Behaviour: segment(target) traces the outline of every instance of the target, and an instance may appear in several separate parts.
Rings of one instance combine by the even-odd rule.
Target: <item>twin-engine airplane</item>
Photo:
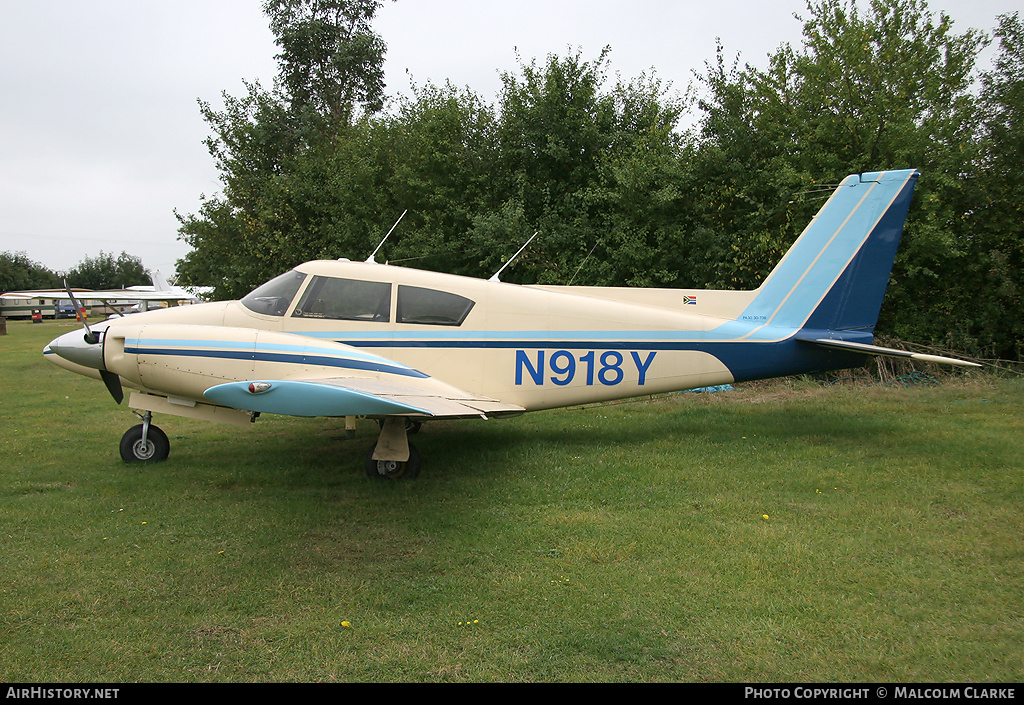
[[[58,337],[43,350],[46,358],[67,369],[102,379],[119,404],[126,386],[132,388],[129,404],[144,420],[125,434],[119,447],[125,461],[159,462],[168,456],[168,437],[151,423],[152,412],[246,424],[262,413],[304,416],[378,418],[382,430],[366,461],[369,475],[387,477],[414,476],[421,460],[406,435],[424,419],[483,418],[743,381],[860,366],[868,355],[890,355],[960,365],[973,363],[873,346],[873,332],[918,173],[905,169],[847,177],[760,287],[751,291],[721,291],[517,285],[378,264],[343,260],[307,262],[259,287],[239,301],[211,303],[139,313]]]

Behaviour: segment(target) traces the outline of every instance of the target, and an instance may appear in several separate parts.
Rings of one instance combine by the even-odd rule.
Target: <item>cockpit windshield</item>
[[[273,279],[260,286],[241,299],[242,304],[252,311],[257,313],[274,316],[283,316],[306,276],[300,272],[292,270]]]

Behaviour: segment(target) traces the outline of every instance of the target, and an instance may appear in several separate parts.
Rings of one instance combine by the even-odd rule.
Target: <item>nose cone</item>
[[[85,330],[77,330],[61,335],[48,344],[47,349],[58,356],[70,362],[86,367],[99,370],[104,370],[102,337],[103,331],[98,331],[94,329],[94,333],[99,335],[99,342],[90,343],[87,339]]]

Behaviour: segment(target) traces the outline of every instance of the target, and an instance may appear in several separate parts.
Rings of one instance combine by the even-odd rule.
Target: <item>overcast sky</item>
[[[219,105],[222,90],[239,97],[245,93],[242,80],[257,80],[269,87],[276,72],[275,47],[259,0],[1,0],[0,41],[0,251],[21,251],[53,270],[67,270],[87,256],[124,251],[139,256],[147,267],[170,275],[188,248],[178,240],[174,211],[196,213],[200,195],[219,192],[218,175],[202,141],[210,133],[198,112],[197,98]],[[401,0],[386,3],[373,25],[388,45],[386,77],[389,95],[408,90],[409,82],[464,85],[493,102],[500,87],[500,72],[517,70],[517,53],[526,61],[581,50],[584,59],[596,58],[604,46],[611,46],[610,69],[628,79],[650,71],[682,91],[714,53],[718,37],[728,53],[757,66],[783,42],[799,46],[802,24],[792,16],[805,10],[804,0],[616,0]],[[972,27],[990,32],[998,14],[1016,10],[1020,0],[934,0],[929,7],[950,13],[958,33]]]

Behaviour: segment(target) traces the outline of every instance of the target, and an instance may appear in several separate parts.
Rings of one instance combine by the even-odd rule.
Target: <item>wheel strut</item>
[[[165,433],[158,427],[152,424],[152,413],[146,410],[145,414],[134,413],[144,422],[131,428],[123,436],[120,445],[120,453],[123,460],[130,463],[148,463],[159,462],[167,458],[169,451],[169,441]]]
[[[143,422],[142,425],[142,431],[141,442],[144,447],[147,442],[152,418],[152,412],[148,410],[141,416]]]
[[[369,449],[366,460],[366,473],[372,477],[395,479],[415,477],[420,471],[420,457],[415,447],[407,441],[406,418],[390,416],[384,419],[378,440],[374,446]]]

